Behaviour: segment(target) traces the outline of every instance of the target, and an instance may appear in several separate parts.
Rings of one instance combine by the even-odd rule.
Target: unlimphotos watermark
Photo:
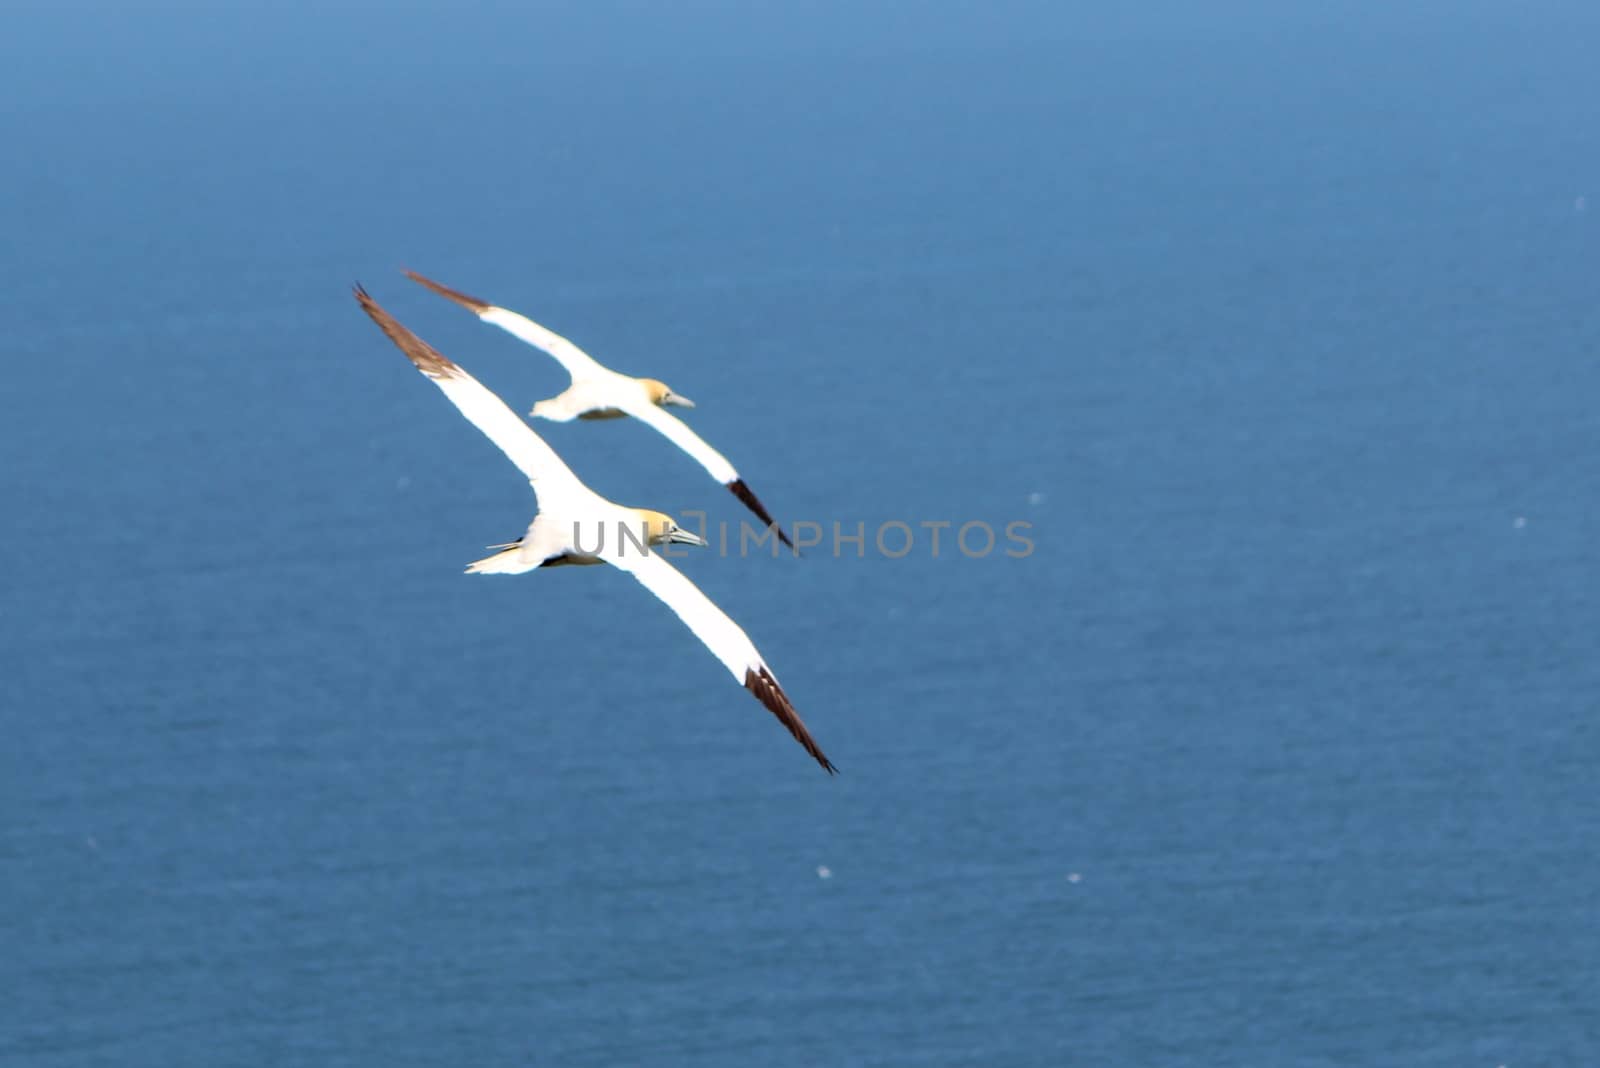
[[[791,521],[786,529],[794,544],[788,546],[779,538],[777,526],[764,527],[742,519],[736,526],[722,520],[709,527],[706,512],[685,510],[684,517],[695,521],[696,529],[677,528],[662,532],[618,521],[613,544],[618,554],[656,552],[673,559],[690,555],[689,546],[709,547],[720,556],[748,556],[768,551],[774,558],[785,554],[800,555],[812,549],[836,557],[866,558],[870,553],[889,559],[902,559],[920,552],[934,558],[955,554],[974,559],[998,555],[1017,560],[1031,555],[1035,548],[1029,520],[1014,520],[999,526],[983,520],[960,522],[951,520],[883,521],[870,528],[865,521],[825,523],[805,520]],[[605,554],[607,541],[606,527],[574,523],[573,545],[580,554]]]

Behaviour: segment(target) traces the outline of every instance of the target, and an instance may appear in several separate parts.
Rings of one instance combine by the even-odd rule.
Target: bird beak
[[[662,400],[663,405],[675,406],[689,408],[695,408],[696,406],[693,401],[683,396],[668,391],[664,396]]]
[[[667,542],[687,544],[700,547],[709,547],[709,542],[690,531],[679,528],[671,532],[667,537]]]

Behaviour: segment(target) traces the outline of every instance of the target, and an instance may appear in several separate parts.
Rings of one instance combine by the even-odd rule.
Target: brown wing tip
[[[384,333],[423,373],[434,378],[456,374],[459,368],[401,324],[370,296],[359,283],[353,287],[357,301],[362,308]]]
[[[409,278],[438,294],[480,315],[492,309],[493,305],[479,299],[450,288],[410,270],[405,270],[404,274]]]
[[[795,551],[799,555],[788,535],[776,522],[741,477],[736,479],[726,484],[732,493],[767,525],[768,529],[773,529],[782,543]]]
[[[771,711],[813,758],[831,775],[837,775],[837,769],[823,753],[812,737],[785,693],[767,668],[763,666],[759,670],[747,668],[744,685]]]

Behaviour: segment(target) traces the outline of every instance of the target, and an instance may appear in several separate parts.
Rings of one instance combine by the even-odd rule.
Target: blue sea
[[[1600,9],[1589,3],[868,3],[235,3],[13,0],[0,33],[0,493],[0,1061],[6,1068],[487,1065],[908,1066],[1589,1066],[1600,1062],[1600,63]],[[605,567],[468,579],[461,567],[522,532],[534,507],[526,482],[367,321],[350,296],[353,282],[522,411],[567,385],[555,362],[405,280],[403,267],[528,314],[622,371],[661,378],[699,403],[686,417],[783,521],[823,531],[804,558],[736,551],[741,505],[659,436],[629,421],[538,426],[597,492],[733,532],[679,566],[749,631],[841,774],[830,780],[661,604]],[[1010,523],[1033,550],[1008,556]]]

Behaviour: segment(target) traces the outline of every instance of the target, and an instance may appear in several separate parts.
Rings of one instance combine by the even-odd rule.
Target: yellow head
[[[689,408],[695,407],[694,403],[686,397],[676,394],[664,383],[658,380],[646,378],[642,378],[638,380],[643,386],[651,403],[660,406],[677,406]]]
[[[680,543],[705,547],[708,543],[701,537],[680,527],[671,517],[663,513],[646,509],[632,509],[639,518],[648,545],[658,545],[670,543]]]

